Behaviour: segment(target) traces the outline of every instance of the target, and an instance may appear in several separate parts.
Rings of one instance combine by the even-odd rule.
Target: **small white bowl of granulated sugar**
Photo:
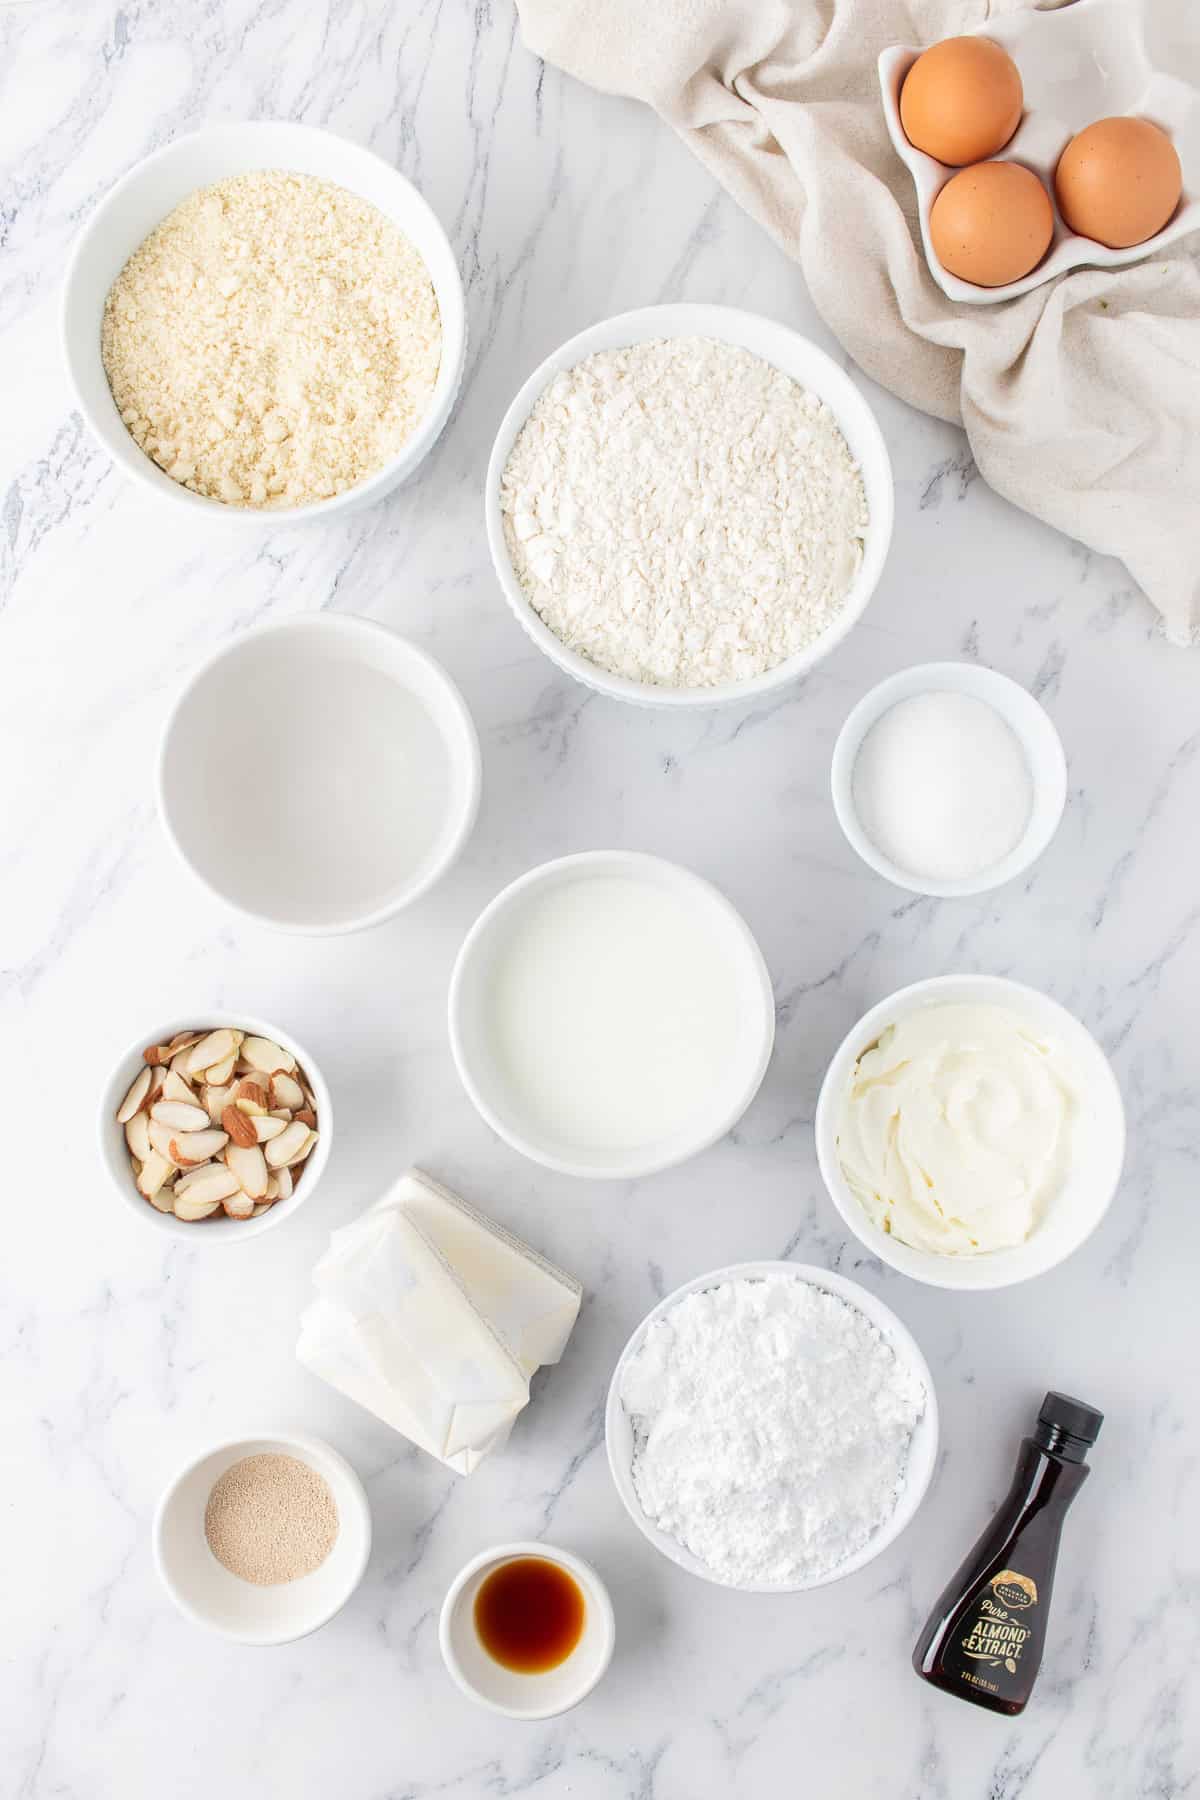
[[[369,1559],[372,1537],[370,1509],[360,1478],[342,1456],[317,1438],[264,1433],[227,1442],[192,1460],[169,1485],[158,1506],[152,1531],[155,1562],[169,1595],[186,1618],[238,1643],[267,1646],[289,1642],[315,1632],[338,1612],[358,1586]]]
[[[464,369],[467,333],[462,283],[452,247],[434,212],[409,181],[378,155],[335,134],[295,123],[261,121],[217,125],[176,139],[134,166],[97,205],[80,232],[63,286],[62,335],[66,369],[86,424],[120,469],[150,495],[195,519],[258,527],[328,516],[372,503],[409,478],[435,444],[453,409]]]

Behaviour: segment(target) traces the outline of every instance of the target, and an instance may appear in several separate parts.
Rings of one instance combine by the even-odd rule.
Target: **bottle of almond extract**
[[[1024,1711],[1041,1664],[1059,1543],[1066,1512],[1089,1472],[1085,1459],[1100,1430],[1104,1415],[1086,1404],[1054,1391],[1045,1396],[1032,1437],[1024,1437],[1012,1485],[995,1517],[939,1599],[913,1651],[913,1669],[928,1682],[973,1704],[1010,1716]]]

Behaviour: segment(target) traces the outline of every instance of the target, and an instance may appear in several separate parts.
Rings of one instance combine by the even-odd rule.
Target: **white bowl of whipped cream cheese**
[[[1006,978],[950,974],[901,989],[865,1014],[836,1051],[821,1088],[815,1124],[818,1159],[826,1187],[847,1226],[872,1254],[899,1271],[931,1285],[957,1289],[992,1289],[1014,1284],[1050,1270],[1078,1248],[1099,1225],[1117,1189],[1125,1151],[1125,1113],[1115,1076],[1099,1044],[1073,1015],[1047,996]]]

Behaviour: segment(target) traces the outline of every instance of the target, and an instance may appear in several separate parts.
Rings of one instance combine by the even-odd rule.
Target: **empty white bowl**
[[[770,976],[757,943],[737,911],[718,890],[688,870],[653,856],[623,851],[599,851],[570,856],[538,866],[507,887],[488,905],[470,930],[456,960],[449,991],[449,1031],[453,1056],[465,1089],[482,1117],[500,1137],[534,1162],[568,1175],[633,1180],[683,1162],[723,1137],[744,1113],[762,1082],[774,1044],[775,1012]],[[497,975],[510,942],[548,893],[571,884],[615,877],[652,885],[682,902],[711,941],[711,955],[721,957],[739,996],[736,1025],[717,1085],[698,1093],[686,1124],[632,1145],[577,1141],[566,1127],[556,1133],[525,1104],[497,1055],[491,1021]],[[638,1018],[628,1019],[631,1043],[639,1030]]]
[[[316,1438],[266,1432],[217,1445],[190,1462],[171,1482],[158,1505],[151,1531],[155,1564],[170,1597],[186,1618],[238,1643],[260,1646],[284,1644],[316,1631],[340,1610],[358,1586],[369,1560],[372,1540],[371,1513],[363,1484],[349,1463],[329,1445]],[[205,1537],[205,1508],[213,1486],[234,1463],[257,1454],[283,1454],[309,1464],[328,1484],[337,1507],[339,1530],[330,1553],[320,1567],[292,1582],[260,1587],[233,1574],[212,1554]]]
[[[937,1398],[927,1362],[909,1331],[882,1301],[857,1283],[818,1266],[780,1261],[756,1261],[732,1265],[697,1277],[674,1290],[650,1312],[633,1333],[620,1356],[609,1387],[605,1415],[606,1446],[610,1468],[620,1499],[633,1522],[653,1547],[684,1570],[718,1586],[729,1586],[674,1537],[658,1528],[643,1512],[633,1481],[634,1431],[621,1394],[626,1367],[640,1346],[647,1330],[689,1295],[740,1280],[786,1275],[809,1283],[847,1302],[865,1315],[924,1386],[927,1404],[914,1432],[906,1465],[903,1489],[891,1518],[862,1548],[827,1575],[793,1584],[763,1583],[737,1584],[737,1591],[776,1594],[807,1591],[844,1579],[870,1564],[896,1540],[915,1515],[930,1484],[936,1463],[939,1435]]]
[[[461,1570],[448,1591],[440,1614],[439,1641],[446,1668],[462,1692],[483,1706],[514,1719],[539,1720],[562,1714],[579,1703],[594,1689],[610,1665],[615,1641],[615,1624],[610,1595],[593,1567],[581,1558],[559,1548],[533,1541],[505,1544],[480,1553]],[[474,1626],[474,1607],[479,1588],[488,1575],[501,1564],[525,1557],[541,1559],[558,1564],[574,1578],[584,1596],[585,1618],[580,1640],[568,1657],[554,1669],[532,1673],[515,1672],[496,1662],[486,1651]]]
[[[133,167],[95,208],[81,230],[69,264],[63,293],[62,336],[67,372],[84,421],[121,470],[165,504],[201,517],[264,530],[289,522],[324,518],[373,503],[409,478],[436,442],[454,406],[466,360],[466,317],[461,279],[449,240],[427,202],[402,175],[377,155],[326,130],[285,122],[250,122],[214,126],[178,138]],[[166,475],[138,446],[119,416],[101,359],[101,325],[106,295],[127,261],[151,231],[193,191],[233,176],[265,169],[285,169],[327,180],[369,201],[397,225],[422,256],[436,292],[442,325],[441,364],[429,408],[397,455],[358,485],[319,503],[287,508],[244,508],[196,495]]]
[[[698,707],[750,701],[798,678],[831,652],[844,639],[862,615],[881,576],[891,538],[894,509],[893,479],[886,446],[872,411],[854,383],[830,357],[809,340],[780,323],[737,309],[719,305],[680,303],[648,307],[603,320],[564,343],[539,366],[519,390],[503,418],[491,453],[485,487],[485,518],[492,559],[502,591],[521,628],[558,667],[597,692],[629,702],[668,707]],[[606,671],[567,646],[545,625],[526,597],[513,568],[505,540],[500,502],[501,477],[514,443],[543,389],[555,375],[597,352],[679,336],[701,336],[725,342],[755,354],[819,396],[830,407],[862,474],[870,516],[862,563],[835,622],[812,646],[761,676],[706,688],[677,688],[638,682]]]
[[[328,1162],[333,1140],[333,1107],[330,1093],[320,1068],[307,1050],[290,1034],[254,1016],[202,1007],[139,1036],[123,1051],[104,1087],[98,1113],[99,1154],[120,1200],[153,1230],[192,1246],[223,1246],[251,1240],[289,1220],[316,1190]],[[291,1198],[278,1200],[259,1218],[233,1219],[220,1212],[200,1221],[188,1222],[157,1211],[136,1189],[123,1127],[114,1117],[136,1075],[145,1067],[143,1052],[148,1046],[166,1043],[182,1031],[234,1027],[271,1040],[290,1052],[303,1069],[317,1102],[318,1142],[305,1161],[304,1172]]]
[[[918,665],[903,670],[876,685],[853,708],[842,727],[834,747],[831,770],[832,800],[839,824],[850,845],[867,865],[892,883],[908,891],[936,897],[967,897],[989,891],[1023,874],[1049,846],[1061,819],[1067,796],[1067,767],[1061,740],[1047,713],[1025,688],[998,672],[976,664],[951,662]],[[1005,858],[972,876],[951,880],[928,878],[899,867],[879,849],[860,823],[853,792],[854,769],[861,746],[873,726],[900,701],[937,690],[966,694],[990,706],[1008,725],[1024,750],[1032,785],[1032,806],[1024,835]]]
[[[440,665],[422,649],[378,624],[348,615],[304,614],[245,633],[210,657],[190,678],[167,720],[157,770],[159,806],[167,836],[186,866],[215,896],[252,919],[284,931],[331,935],[372,926],[421,897],[452,864],[473,828],[481,780],[478,736],[462,696]]]
[[[1116,1191],[1125,1155],[1125,1119],[1120,1089],[1106,1057],[1090,1033],[1071,1013],[1043,993],[1005,978],[982,975],[946,975],[919,982],[896,992],[867,1012],[847,1035],[831,1061],[820,1092],[815,1117],[816,1148],[823,1181],[842,1219],[865,1248],[884,1263],[929,1285],[958,1290],[998,1289],[1032,1278],[1056,1266],[1082,1244],[1099,1225]],[[876,1041],[886,1027],[921,1007],[950,1003],[999,1004],[1027,1021],[1033,1032],[1060,1044],[1076,1079],[1081,1106],[1074,1125],[1071,1168],[1066,1184],[1023,1244],[977,1256],[945,1256],[911,1247],[878,1228],[861,1206],[843,1176],[836,1145],[840,1110],[857,1058]]]

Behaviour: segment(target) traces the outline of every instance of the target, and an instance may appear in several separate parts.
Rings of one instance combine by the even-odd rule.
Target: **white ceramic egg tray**
[[[1036,268],[1018,281],[989,289],[967,282],[945,270],[930,244],[929,219],[935,196],[956,170],[913,147],[900,121],[899,98],[904,78],[921,51],[897,45],[880,54],[878,68],[886,124],[896,151],[912,175],[917,194],[922,241],[930,271],[948,298],[970,304],[991,304],[1017,296],[1069,270],[1086,265],[1109,268],[1136,262],[1190,231],[1200,230],[1200,71],[1200,31],[1190,5],[1173,0],[1078,0],[1052,11],[1025,10],[998,15],[973,32],[1000,44],[1018,64],[1026,108],[1016,134],[996,157],[1022,163],[1042,178],[1054,203],[1054,170],[1067,142],[1088,123],[1107,117],[1134,113],[1160,126],[1173,140],[1182,164],[1184,194],[1170,222],[1149,240],[1126,249],[1112,249],[1068,231],[1056,207],[1052,245]],[[1182,78],[1190,62],[1196,82]]]

